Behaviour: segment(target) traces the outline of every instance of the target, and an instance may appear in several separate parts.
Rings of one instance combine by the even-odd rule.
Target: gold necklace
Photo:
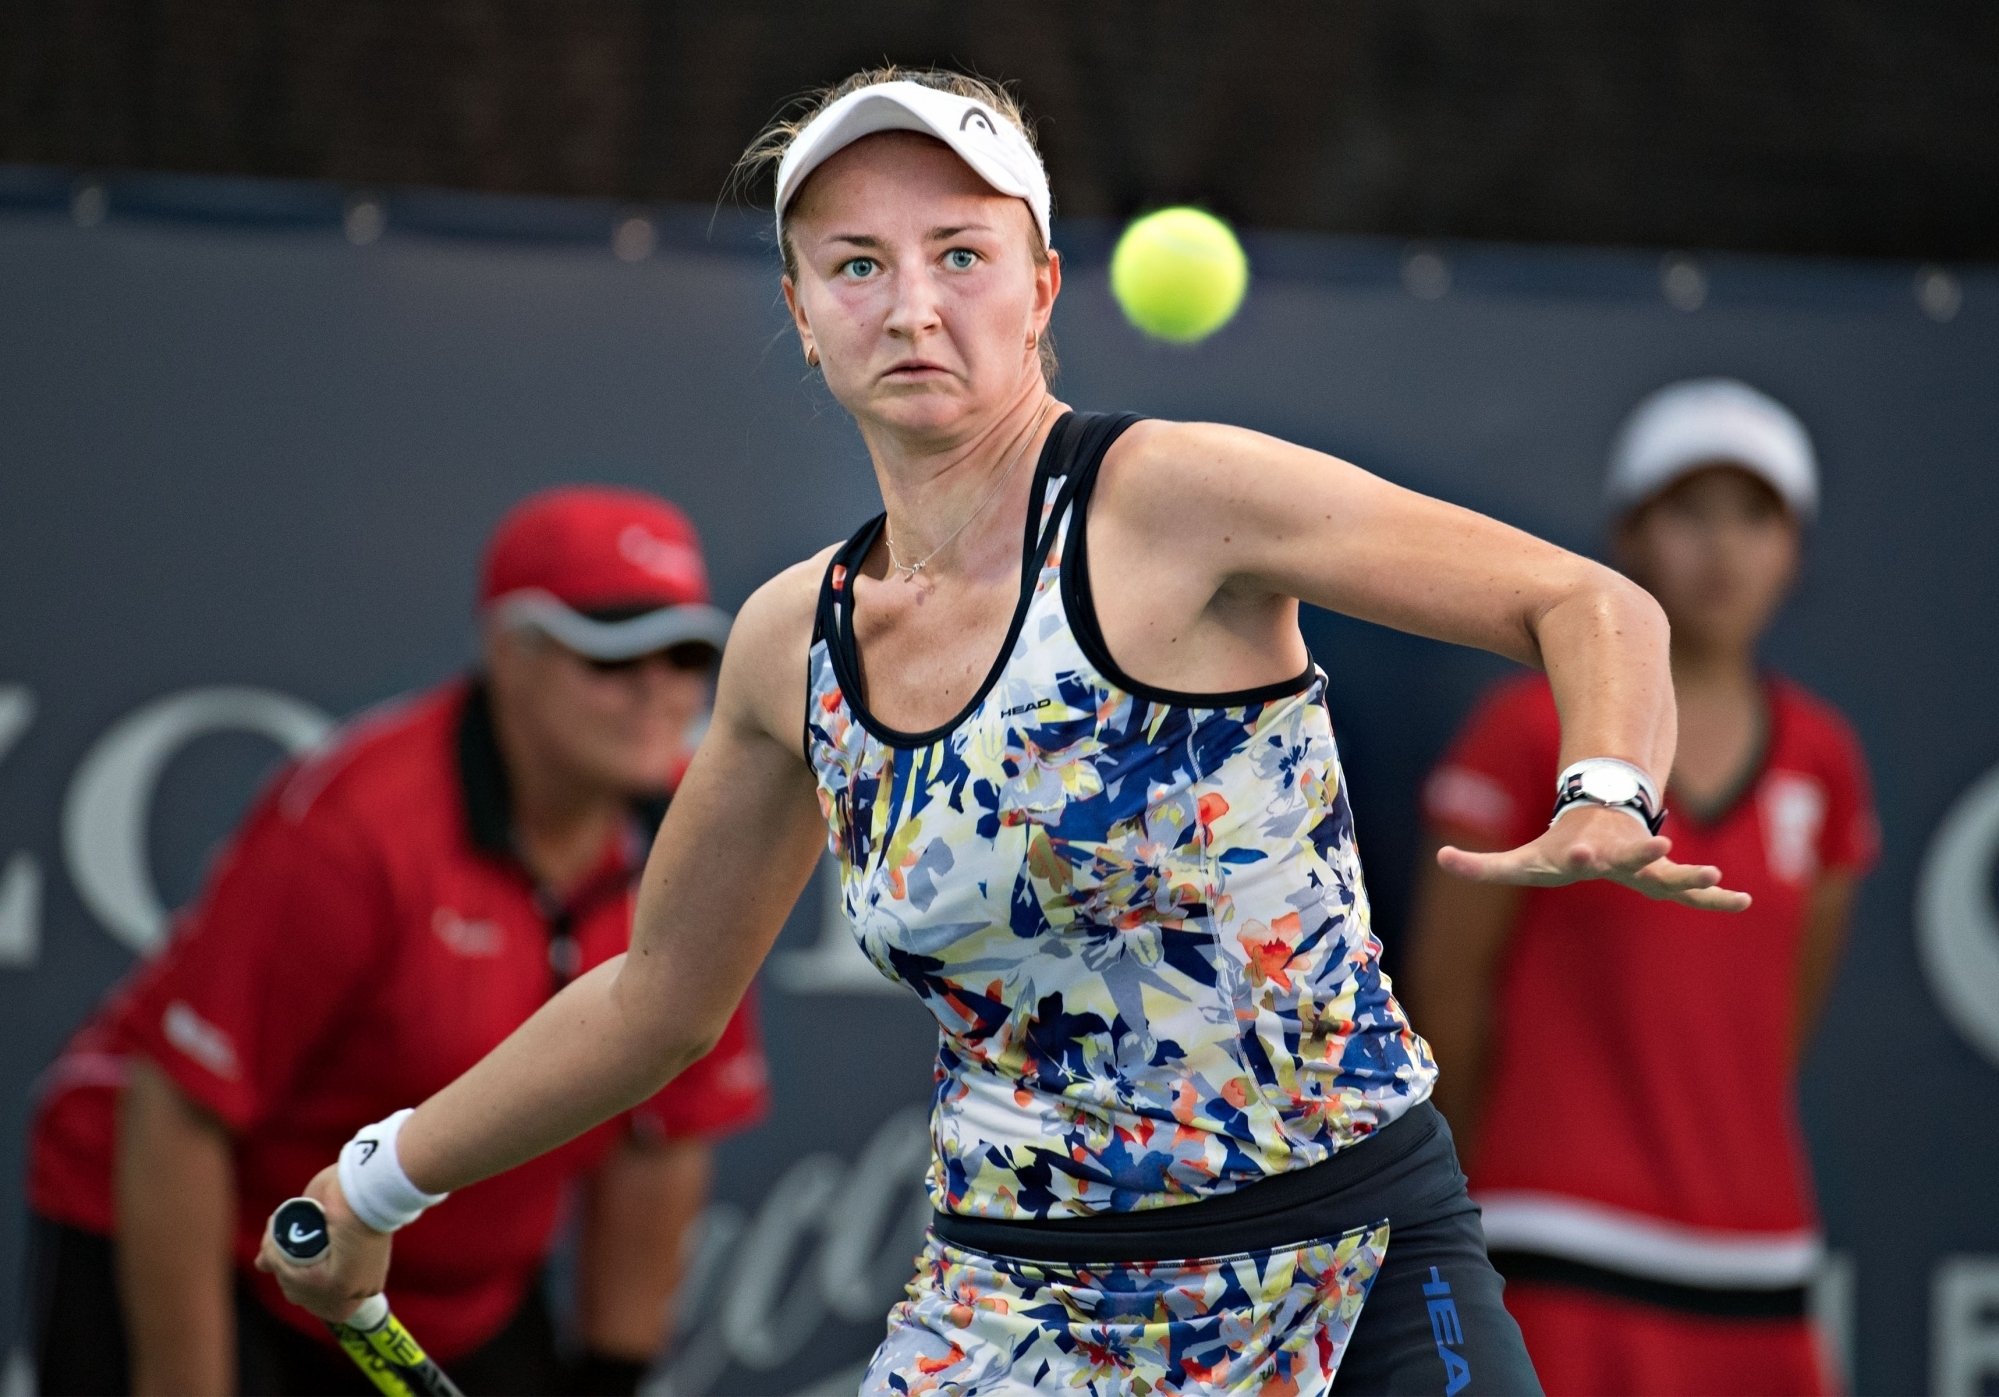
[[[992,489],[946,538],[921,558],[904,564],[897,555],[891,531],[884,523],[884,536],[893,569],[912,582],[916,575],[976,519],[999,493],[1024,454],[1053,402],[1044,405]]]

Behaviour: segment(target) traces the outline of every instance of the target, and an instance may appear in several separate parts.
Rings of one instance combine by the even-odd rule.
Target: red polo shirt
[[[565,981],[626,949],[644,837],[636,827],[560,907],[543,895],[508,847],[505,780],[482,689],[460,681],[358,720],[331,746],[282,774],[256,803],[160,957],[141,966],[76,1037],[47,1075],[31,1144],[29,1202],[41,1216],[104,1234],[114,1230],[111,1181],[115,1100],[125,1054],[143,1053],[235,1136],[238,1264],[249,1270],[267,1214],[326,1165],[356,1128],[426,1098],[469,1068],[521,1024]],[[520,1304],[550,1245],[564,1182],[594,1167],[625,1131],[670,1138],[716,1135],[754,1123],[768,1108],[767,1078],[751,1007],[746,999],[715,1051],[642,1106],[547,1155],[455,1194],[399,1234],[388,1293],[395,1310],[442,1360],[468,1352],[498,1331]],[[304,1332],[325,1338],[316,1320],[283,1300],[271,1278],[250,1272],[266,1306]]]
[[[1579,1228],[1625,1217],[1698,1231],[1658,1235],[1803,1241],[1816,1233],[1816,1216],[1795,1105],[1790,1043],[1800,950],[1811,889],[1821,871],[1863,873],[1876,855],[1878,837],[1864,760],[1849,728],[1836,712],[1787,680],[1766,683],[1767,738],[1761,762],[1725,810],[1704,821],[1666,797],[1673,860],[1720,867],[1726,887],[1752,894],[1753,906],[1739,915],[1701,912],[1602,881],[1525,891],[1497,976],[1487,1097],[1471,1177],[1474,1196],[1508,1219],[1511,1199],[1543,1200],[1517,1240],[1499,1217],[1493,1230],[1525,1245],[1559,1199],[1600,1206],[1577,1216]],[[1459,830],[1501,849],[1525,844],[1546,830],[1559,762],[1560,722],[1548,683],[1538,674],[1503,685],[1484,701],[1425,788],[1426,815],[1445,838]]]

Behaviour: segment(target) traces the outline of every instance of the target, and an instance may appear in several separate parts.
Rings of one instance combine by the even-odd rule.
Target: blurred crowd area
[[[786,100],[867,63],[949,64],[1014,81],[1040,126],[1062,215],[1117,218],[1154,204],[1196,199],[1246,226],[1335,232],[1943,259],[1989,257],[1999,248],[1999,15],[1967,0],[1783,0],[1602,6],[1583,0],[1350,0],[1218,8],[1184,1],[974,6],[919,0],[829,6],[802,0],[717,5],[681,0],[459,0],[415,6],[323,0],[77,0],[0,9],[0,160],[695,202],[715,200],[747,138]]]

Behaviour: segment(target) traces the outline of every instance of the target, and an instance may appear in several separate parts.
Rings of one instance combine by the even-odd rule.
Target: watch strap
[[[1558,776],[1556,801],[1550,821],[1551,825],[1570,809],[1579,804],[1589,804],[1624,811],[1640,821],[1652,835],[1658,834],[1664,823],[1666,811],[1656,786],[1645,770],[1618,758],[1597,757],[1582,759],[1565,768]],[[1605,768],[1612,768],[1629,777],[1635,788],[1634,794],[1623,800],[1606,800],[1584,790],[1590,773]]]

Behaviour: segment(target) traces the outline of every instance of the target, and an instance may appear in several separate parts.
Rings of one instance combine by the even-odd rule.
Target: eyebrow
[[[962,233],[991,231],[990,226],[980,223],[968,223],[959,225],[943,226],[931,230],[926,236],[926,240],[931,242],[947,240]],[[871,235],[855,233],[832,234],[827,241],[871,249],[880,249],[886,245],[884,240]]]

